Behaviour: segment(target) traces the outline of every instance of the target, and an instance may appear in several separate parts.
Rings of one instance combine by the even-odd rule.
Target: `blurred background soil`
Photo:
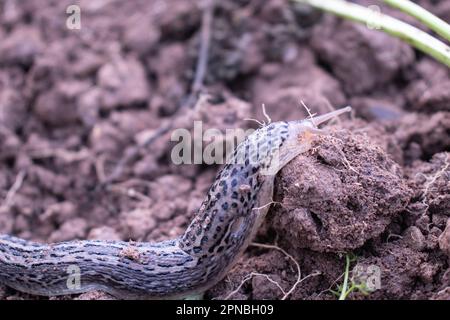
[[[46,242],[85,239],[157,241],[180,236],[199,207],[220,166],[172,164],[169,127],[192,129],[193,120],[202,120],[204,128],[230,129],[256,127],[244,118],[263,119],[260,106],[264,103],[272,121],[300,119],[308,116],[300,100],[318,115],[349,104],[353,107],[352,122],[343,118],[331,127],[331,136],[320,138],[313,149],[291,162],[278,174],[274,205],[255,241],[280,246],[298,262],[303,280],[288,297],[292,299],[336,299],[332,292],[342,280],[346,252],[352,252],[361,266],[377,265],[381,271],[381,289],[367,295],[354,291],[350,299],[450,299],[450,70],[391,36],[282,0],[243,0],[217,1],[211,26],[211,41],[202,97],[194,107],[190,105],[201,36],[203,2],[180,0],[138,0],[32,1],[0,0],[0,233]],[[298,279],[296,264],[280,250],[251,246],[227,277],[207,292],[206,298],[279,299],[284,293],[264,276],[251,277],[236,291],[243,278],[253,272],[269,275],[286,293]],[[418,3],[450,22],[450,1],[424,0]],[[81,6],[81,30],[66,29],[66,8],[73,3]],[[0,286],[0,299],[40,299],[31,296]],[[63,299],[101,299],[112,298],[98,292]],[[377,3],[383,11],[417,25],[415,21]],[[356,1],[368,5],[375,1]]]

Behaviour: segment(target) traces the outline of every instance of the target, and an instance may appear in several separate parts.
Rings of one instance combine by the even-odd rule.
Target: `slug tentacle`
[[[23,292],[47,296],[80,293],[92,290],[102,290],[121,298],[175,298],[199,293],[209,288],[221,279],[248,245],[269,209],[272,200],[275,174],[297,155],[311,149],[311,134],[322,132],[316,126],[349,110],[348,106],[325,115],[301,121],[281,122],[272,123],[257,130],[238,145],[232,156],[218,174],[199,210],[184,234],[177,239],[155,243],[112,241],[72,241],[53,244],[40,244],[6,235],[0,235],[0,282]]]

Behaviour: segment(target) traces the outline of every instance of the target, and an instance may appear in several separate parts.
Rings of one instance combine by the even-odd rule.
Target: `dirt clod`
[[[394,217],[404,209],[409,199],[410,191],[402,178],[400,168],[385,153],[382,149],[372,144],[362,136],[354,135],[347,131],[340,131],[328,137],[324,137],[318,141],[311,152],[299,156],[281,170],[278,180],[278,186],[275,200],[282,203],[273,213],[273,225],[280,235],[289,238],[301,247],[318,251],[337,252],[355,249],[361,246],[364,242],[381,234]]]
[[[450,219],[448,220],[447,221],[447,225],[445,229],[442,233],[439,238],[439,246],[442,251],[450,257]]]

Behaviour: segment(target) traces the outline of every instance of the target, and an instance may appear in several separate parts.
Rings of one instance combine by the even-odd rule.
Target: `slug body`
[[[317,117],[298,121],[272,123],[257,130],[240,143],[217,176],[195,217],[183,235],[176,239],[155,243],[112,241],[72,241],[53,244],[39,244],[7,235],[0,235],[0,282],[15,289],[32,294],[49,296],[80,293],[92,290],[102,290],[120,298],[130,299],[134,298],[145,299],[179,298],[203,292],[221,280],[250,242],[266,214],[272,201],[275,174],[297,155],[310,149],[312,140],[306,137],[308,133],[322,133],[316,126],[349,110],[349,107]]]

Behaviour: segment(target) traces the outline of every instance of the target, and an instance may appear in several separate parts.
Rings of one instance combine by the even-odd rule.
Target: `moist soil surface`
[[[203,7],[184,0],[80,1],[82,30],[66,29],[68,1],[4,1],[0,3],[0,233],[46,243],[78,239],[158,241],[181,236],[201,203],[220,165],[172,164],[170,134],[175,127],[192,130],[194,120],[202,120],[204,129],[256,128],[257,124],[244,118],[264,119],[260,108],[263,103],[272,121],[302,119],[309,116],[299,101],[303,101],[313,113],[322,114],[339,107],[353,106],[352,116],[343,116],[326,127],[330,134],[313,137],[312,148],[289,163],[277,176],[273,205],[254,241],[267,246],[250,246],[226,278],[206,292],[205,298],[259,299],[336,299],[348,259],[352,283],[356,285],[375,279],[376,291],[355,288],[346,299],[450,299],[450,70],[398,40],[365,26],[351,23],[284,0],[248,0],[218,1],[212,23],[208,64],[199,99],[194,95],[194,105],[190,105],[201,33]],[[417,2],[449,22],[450,2],[425,0]],[[0,285],[0,299],[48,299],[25,294]],[[52,299],[114,299],[100,291]],[[416,21],[381,5],[382,10],[416,25]]]

